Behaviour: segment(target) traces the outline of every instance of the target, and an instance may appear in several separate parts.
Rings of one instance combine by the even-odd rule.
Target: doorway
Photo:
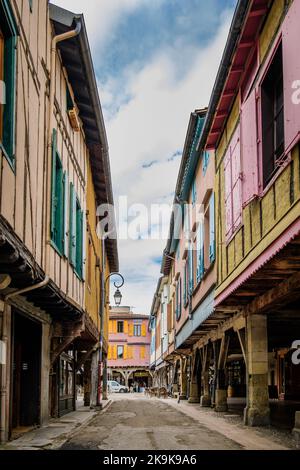
[[[40,424],[40,399],[41,365],[41,339],[42,329],[40,324],[31,320],[27,317],[15,311],[12,317],[12,382],[12,419],[11,428],[14,435],[24,431],[28,428],[36,426]]]

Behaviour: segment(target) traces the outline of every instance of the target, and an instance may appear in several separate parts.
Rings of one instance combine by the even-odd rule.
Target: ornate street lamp
[[[114,298],[116,306],[120,306],[122,301],[122,295],[120,291],[120,288],[122,288],[125,282],[124,277],[119,273],[114,272],[107,276],[107,277],[105,281],[105,289],[107,289],[107,283],[110,279],[110,278],[114,276],[118,276],[121,279],[120,282],[115,281],[114,283],[114,287],[117,289],[114,295]]]
[[[122,301],[122,295],[120,290],[123,286],[125,282],[124,277],[119,273],[113,272],[106,277],[105,282],[103,279],[101,291],[102,295],[101,313],[100,317],[101,319],[100,340],[100,351],[98,369],[98,379],[97,402],[97,407],[101,407],[101,399],[102,389],[101,382],[103,355],[103,347],[104,323],[103,319],[104,317],[105,305],[109,304],[109,300],[106,304],[105,300],[105,296],[107,291],[107,285],[112,276],[118,276],[120,279],[120,281],[114,281],[114,286],[116,289],[114,296],[116,306],[120,306]],[[103,395],[103,399],[106,400],[107,398],[106,394],[107,380],[107,365],[105,360],[103,367],[103,388],[104,392]]]

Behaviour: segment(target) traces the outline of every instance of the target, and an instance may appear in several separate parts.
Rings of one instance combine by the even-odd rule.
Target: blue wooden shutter
[[[193,248],[192,241],[190,244],[188,256],[189,268],[189,290],[190,296],[193,292],[194,288],[194,271],[193,252]]]
[[[194,179],[192,186],[192,204],[195,205],[197,200],[197,195],[196,180]]]
[[[204,274],[205,269],[204,262],[204,226],[203,222],[200,222],[198,227],[197,240],[197,255],[198,259],[197,268],[197,280],[198,284],[202,279]]]
[[[188,303],[187,302],[188,286],[188,258],[187,258],[185,263],[184,272],[184,304]]]
[[[215,253],[216,249],[215,244],[215,197],[214,193],[213,193],[210,200],[209,210],[210,220],[210,242],[209,253],[210,261],[212,264],[215,260]]]
[[[73,267],[76,267],[76,199],[74,187],[73,183],[71,183],[70,186],[70,211],[69,222],[70,226],[69,231],[70,236],[69,245],[69,254],[70,262]]]
[[[179,286],[179,318],[181,317],[182,307],[182,280],[180,277]]]
[[[58,202],[56,196],[56,185],[57,179],[56,170],[57,164],[56,160],[57,156],[57,132],[54,128],[53,130],[52,141],[52,179],[51,202],[51,238],[54,242],[56,239],[56,216],[57,204]]]
[[[63,192],[64,204],[63,225],[63,253],[65,257],[68,257],[68,225],[69,203],[69,191],[68,176],[66,172],[64,172],[63,183]]]
[[[203,154],[203,174],[205,177],[209,163],[210,155],[208,151],[204,151]]]

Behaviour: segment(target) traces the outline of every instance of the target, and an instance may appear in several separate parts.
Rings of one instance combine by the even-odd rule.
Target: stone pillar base
[[[246,407],[244,410],[244,424],[253,427],[268,426],[270,423],[270,411],[269,407],[258,409],[259,408],[250,407]]]
[[[201,396],[200,402],[200,406],[203,407],[211,407],[211,397],[207,395],[203,395],[205,396]]]
[[[297,448],[299,448],[300,446],[300,411],[296,411],[295,416],[295,424],[294,428],[292,432],[294,439],[295,437]]]
[[[294,428],[292,432],[295,439],[296,439],[297,445],[298,446],[300,446],[300,411],[296,411],[295,414],[295,424]]]
[[[217,389],[216,392],[216,396],[215,411],[218,412],[224,412],[228,411],[227,396],[227,390]]]
[[[187,396],[182,394],[182,395],[179,396],[179,399],[182,400],[187,400]]]
[[[84,405],[85,407],[89,407],[91,403],[90,398],[90,392],[85,392],[84,395]]]
[[[198,396],[191,396],[190,398],[189,396],[188,403],[199,403],[200,401],[200,397]]]

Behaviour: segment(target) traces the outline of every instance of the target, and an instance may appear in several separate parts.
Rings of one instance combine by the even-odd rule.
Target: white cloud
[[[220,30],[215,31],[213,40],[203,48],[194,45],[180,50],[175,37],[173,47],[163,48],[145,64],[133,63],[122,73],[122,77],[112,76],[107,83],[102,83],[99,76],[99,91],[104,111],[109,142],[113,184],[116,202],[119,195],[127,195],[130,203],[143,203],[172,202],[180,161],[180,157],[168,161],[173,154],[183,148],[190,114],[194,109],[207,107],[229,28],[231,13],[224,13]],[[124,303],[136,307],[136,311],[149,313],[160,270],[156,260],[160,257],[167,241],[121,241],[119,243],[119,252],[121,271],[127,278],[126,284],[122,290]],[[82,0],[54,0],[61,5],[74,11],[84,11],[90,40],[99,52],[109,38],[116,33],[117,26],[122,17],[149,0],[89,0],[86,6]],[[149,168],[143,168],[144,165],[153,161],[158,162]]]
[[[114,29],[124,14],[127,14],[146,1],[147,0],[88,0],[86,3],[81,0],[51,0],[51,2],[75,13],[80,13],[84,12],[85,20],[89,36],[92,46],[97,45],[97,52],[101,51],[101,48],[104,47],[106,40],[114,33]]]
[[[193,110],[207,106],[230,25],[228,15],[220,31],[216,32],[215,40],[204,49],[197,50],[193,49],[194,57],[193,65],[183,79],[179,82],[173,81],[176,65],[170,59],[169,51],[163,51],[134,76],[128,75],[128,81],[125,86],[126,93],[133,97],[128,103],[124,104],[112,118],[106,120],[106,124],[110,148],[110,153],[115,194],[128,196],[129,202],[149,204],[161,201],[166,197],[166,202],[172,203],[172,194],[175,190],[180,158],[168,162],[172,154],[183,147],[190,114]],[[121,267],[124,273],[130,275],[130,280],[124,290],[124,302],[136,306],[138,311],[149,312],[159,274],[159,267],[152,259],[160,257],[167,242],[163,239],[159,242],[150,241],[136,242],[120,242],[119,246]],[[116,100],[108,85],[108,90],[103,89],[107,99],[106,107],[110,108],[109,98]],[[156,164],[147,169],[143,169],[143,164],[156,160]]]

